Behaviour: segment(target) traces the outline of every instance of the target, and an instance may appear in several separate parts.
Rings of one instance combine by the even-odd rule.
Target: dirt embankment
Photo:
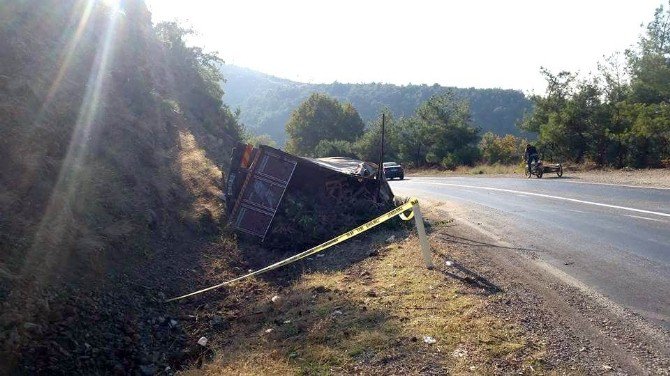
[[[200,251],[221,235],[222,197],[222,171],[234,141],[239,138],[239,127],[232,113],[222,104],[219,83],[205,64],[209,57],[183,43],[184,32],[173,24],[154,26],[142,0],[121,1],[117,10],[103,1],[55,0],[4,1],[0,5],[0,182],[0,373],[128,373],[153,370],[159,365],[177,365],[190,355],[179,353],[188,348],[179,341],[182,330],[169,321],[180,313],[162,304],[161,293],[185,289],[206,251]]]

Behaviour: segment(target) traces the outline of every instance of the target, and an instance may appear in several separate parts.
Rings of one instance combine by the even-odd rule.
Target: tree
[[[473,164],[478,158],[479,153],[477,148],[478,132],[471,120],[469,108],[466,102],[457,99],[450,93],[431,97],[418,108],[414,116],[396,121],[392,118],[389,119],[387,136],[388,140],[388,147],[387,160],[391,158],[417,166],[424,166],[429,165],[453,168],[461,164]],[[369,132],[369,140],[359,140],[359,145],[373,145],[380,138],[375,134],[377,125],[373,124]]]
[[[624,127],[618,139],[624,146],[626,163],[637,167],[648,166],[660,166],[664,161],[670,160],[670,114],[669,110],[670,94],[670,5],[668,10],[661,6],[655,10],[653,19],[646,27],[646,33],[641,37],[636,50],[627,51],[631,76],[631,91],[630,100],[619,103],[618,108],[622,110],[621,116]]]
[[[540,128],[544,125],[549,123],[551,117],[560,111],[565,105],[572,90],[571,88],[577,76],[571,72],[563,71],[555,75],[545,68],[541,66],[540,71],[547,82],[546,96],[534,95],[530,98],[534,105],[531,113],[525,116],[519,126],[524,130],[535,133],[540,133]]]
[[[254,145],[254,147],[258,147],[260,145],[265,145],[277,148],[277,144],[269,135],[265,134],[260,134],[262,135],[247,135],[247,136],[245,141],[250,144]]]
[[[286,150],[295,154],[307,156],[314,156],[316,146],[323,140],[342,140],[351,142],[356,140],[363,132],[364,124],[355,108],[350,104],[341,104],[336,100],[324,94],[314,93],[293,112],[286,126],[286,131],[288,135]]]
[[[322,140],[316,145],[314,152],[314,156],[318,158],[329,157],[343,157],[358,158],[358,156],[353,150],[353,145],[351,142],[343,140]]]
[[[670,104],[665,103],[655,104],[633,103],[622,103],[621,108],[626,124],[626,130],[619,135],[618,139],[623,147],[623,162],[627,165],[638,167],[659,167],[670,160]]]
[[[539,133],[539,145],[543,156],[555,159],[565,159],[580,163],[586,159],[592,160],[600,164],[604,163],[607,149],[607,140],[611,122],[611,109],[603,103],[604,94],[598,78],[592,78],[588,80],[578,80],[575,74],[563,71],[556,75],[545,69],[541,69],[547,81],[547,96],[535,96],[531,98],[535,104],[534,111],[531,115],[525,118],[521,127],[527,130]]]
[[[399,160],[417,167],[426,165],[426,157],[427,147],[425,144],[425,138],[423,134],[423,123],[414,117],[400,119],[397,129],[396,146]]]
[[[604,61],[598,63],[598,72],[602,80],[602,84],[601,88],[605,95],[605,100],[610,103],[618,103],[628,98],[630,86],[629,83],[630,78],[627,63],[623,54],[619,52],[605,57]]]
[[[472,123],[469,108],[466,102],[455,99],[451,93],[434,96],[420,106],[417,111],[416,116],[421,125],[420,136],[426,148],[425,163],[441,165],[447,168],[453,168],[461,164],[472,165],[478,158],[478,150],[476,146],[479,138],[477,129]]]
[[[222,97],[224,93],[219,84],[224,79],[218,68],[222,61],[216,54],[204,52],[202,48],[196,47],[188,47],[185,40],[194,31],[182,27],[175,22],[161,22],[155,26],[157,38],[163,43],[165,56],[161,60],[165,64],[164,69],[170,73],[168,78],[174,86],[180,88],[167,94],[175,98],[182,109],[191,117],[202,124],[206,130],[215,135],[237,141],[243,138],[243,130],[238,118],[239,113],[235,115],[229,107],[223,104]]]
[[[646,26],[646,34],[641,37],[636,50],[627,51],[631,73],[632,98],[637,102],[646,103],[658,103],[670,101],[670,8],[667,12],[661,5],[655,12],[653,21]]]
[[[381,146],[382,116],[380,116],[369,125],[365,132],[354,144],[354,150],[360,159],[368,161],[378,162],[381,150]],[[385,115],[384,150],[384,155],[385,161],[391,161],[397,159],[398,149],[398,128],[391,112],[387,107],[381,112]]]
[[[521,122],[521,128],[538,134],[540,147],[546,156],[571,160],[577,162],[592,161],[599,165],[607,165],[643,167],[656,167],[670,163],[670,13],[662,6],[655,11],[653,19],[646,27],[646,32],[640,39],[636,48],[626,52],[626,62],[617,54],[612,55],[599,65],[599,76],[584,80],[569,72],[561,72],[555,75],[543,68],[542,73],[547,81],[547,94],[543,96],[533,96],[534,110]]]
[[[505,164],[513,164],[521,161],[527,141],[512,135],[499,136],[489,131],[484,134],[479,144],[483,162],[490,164],[498,163]]]

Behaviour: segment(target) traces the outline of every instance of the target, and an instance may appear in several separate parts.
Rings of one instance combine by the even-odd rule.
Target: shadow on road
[[[485,278],[460,264],[449,260],[444,254],[438,253],[434,253],[445,262],[450,261],[451,265],[447,267],[453,270],[439,269],[446,276],[460,281],[474,288],[482,289],[483,293],[481,295],[490,296],[502,292],[502,289]]]
[[[441,237],[446,241],[457,244],[461,244],[471,246],[480,246],[491,247],[501,249],[506,249],[519,251],[534,252],[538,252],[538,250],[521,247],[511,247],[498,245],[470,239],[453,235],[447,234],[440,234]]]
[[[552,180],[581,180],[580,178],[576,177],[565,176],[559,177],[552,173],[548,173],[553,175],[554,176],[543,175],[543,179]]]

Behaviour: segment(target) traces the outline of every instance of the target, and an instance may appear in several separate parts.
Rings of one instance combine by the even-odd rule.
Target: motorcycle
[[[525,175],[528,179],[529,178],[534,175],[538,178],[542,178],[544,171],[544,167],[542,162],[541,160],[539,161],[532,161],[531,164],[531,169],[529,170],[528,166],[526,166],[525,171]]]
[[[530,178],[533,174],[538,178],[542,178],[544,173],[556,173],[558,178],[561,178],[563,175],[563,171],[562,164],[558,163],[559,164],[544,164],[541,160],[536,163],[535,161],[531,161],[532,172],[529,172],[526,164],[525,171],[525,177]]]

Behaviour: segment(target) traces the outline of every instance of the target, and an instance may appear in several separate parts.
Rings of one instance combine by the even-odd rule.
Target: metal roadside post
[[[431,251],[427,236],[425,230],[423,219],[418,201],[413,206],[414,217],[418,235],[420,242],[422,253],[427,269],[433,269],[434,265],[432,259]]]

